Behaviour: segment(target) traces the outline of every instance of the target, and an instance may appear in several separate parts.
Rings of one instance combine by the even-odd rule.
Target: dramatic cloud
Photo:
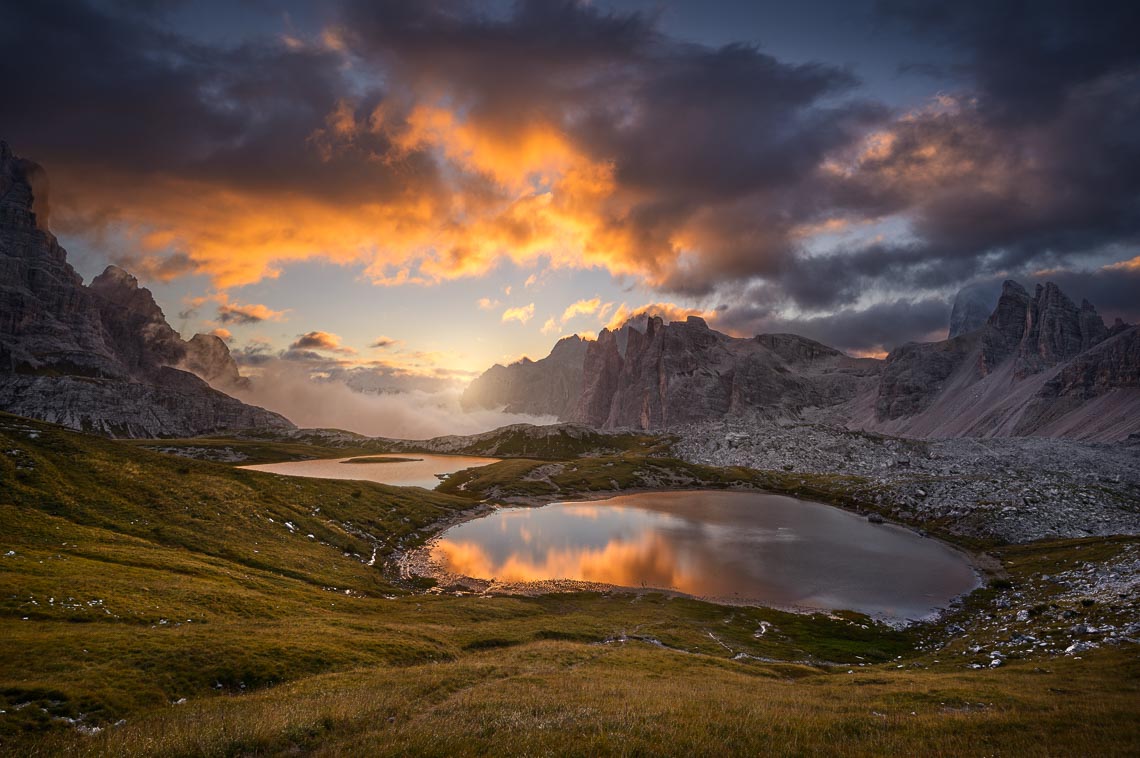
[[[288,348],[292,351],[318,350],[345,354],[355,354],[356,350],[350,347],[342,346],[339,335],[321,331],[311,331],[298,337]]]
[[[521,324],[525,324],[533,317],[535,309],[535,304],[531,303],[525,306],[515,307],[506,309],[501,316],[501,323],[507,323],[511,321],[516,321]]]
[[[283,321],[288,311],[275,311],[262,304],[241,304],[234,302],[229,302],[225,295],[220,295],[221,302],[217,310],[217,319],[224,324],[234,324],[243,325],[259,323],[265,321]]]
[[[926,105],[895,110],[875,100],[848,69],[824,63],[787,63],[749,44],[712,47],[668,36],[652,14],[610,11],[601,3],[539,0],[509,4],[343,0],[327,5],[318,27],[265,26],[259,33],[187,36],[171,18],[177,4],[55,1],[9,4],[0,31],[0,76],[6,84],[0,123],[15,150],[44,164],[53,178],[52,223],[151,280],[206,275],[218,292],[278,275],[293,262],[312,259],[359,267],[377,285],[425,284],[485,274],[501,266],[604,270],[655,299],[721,305],[722,323],[813,331],[857,350],[930,334],[935,307],[966,282],[1042,271],[1089,272],[1136,257],[1140,239],[1140,48],[1134,39],[1140,16],[1137,4],[1051,0],[1030,4],[968,0],[952,4],[889,0],[880,3],[884,49],[906,35],[939,52],[946,76]],[[219,323],[246,324],[282,316],[277,312],[221,301]],[[876,329],[845,329],[844,320],[902,317],[912,318]],[[616,324],[640,308],[604,313],[598,302],[595,317]],[[534,312],[511,307],[502,320],[528,323]],[[503,304],[486,297],[479,307],[495,311]]]
[[[227,329],[221,327],[211,330],[209,333],[228,343],[233,340],[233,334]]]
[[[640,321],[648,317],[661,317],[665,322],[684,321],[690,316],[697,316],[719,329],[732,333],[731,328],[717,322],[717,312],[681,306],[670,302],[658,302],[631,308],[624,303],[619,305],[605,328],[612,330],[618,329],[631,320]]]

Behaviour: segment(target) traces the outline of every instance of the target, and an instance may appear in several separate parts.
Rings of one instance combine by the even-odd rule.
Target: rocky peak
[[[1022,376],[1036,373],[1073,357],[1103,340],[1107,334],[1107,329],[1090,303],[1086,309],[1080,308],[1052,282],[1047,282],[1044,286],[1038,285],[1033,302],[1029,304],[1027,312],[1027,327],[1019,348],[1017,373]]]
[[[461,404],[465,409],[482,408],[504,409],[508,412],[566,417],[573,409],[581,389],[583,362],[589,343],[576,335],[560,339],[546,358],[536,361],[524,357],[508,366],[496,364],[474,380],[465,390],[461,398]]]
[[[126,271],[111,265],[87,287],[67,261],[65,251],[48,231],[47,174],[35,163],[16,157],[7,144],[0,143],[0,409],[81,429],[126,436],[188,436],[227,429],[292,426],[282,417],[240,402],[212,389],[197,376],[175,368],[186,357],[188,346],[169,325],[150,292]],[[199,340],[197,351],[213,354],[214,371],[229,372],[215,346]]]
[[[575,334],[561,339],[557,342],[548,357],[553,360],[560,362],[573,361],[580,364],[584,357],[588,343],[579,336]]]
[[[983,328],[994,309],[999,293],[993,283],[977,283],[962,288],[955,297],[950,316],[948,339]]]
[[[979,369],[983,375],[991,372],[1018,349],[1026,330],[1030,317],[1030,308],[1033,302],[1028,293],[1021,285],[1012,280],[1006,280],[1003,284],[1001,293],[996,307],[987,320],[982,342]]]
[[[982,376],[989,373],[1011,356],[1016,356],[1015,376],[1024,377],[1066,361],[1101,342],[1109,336],[1109,331],[1091,303],[1084,300],[1079,308],[1053,281],[1037,286],[1033,298],[1016,282],[1006,281],[997,306],[988,321],[983,335],[979,369]]]
[[[245,388],[249,386],[249,380],[241,376],[237,365],[224,341],[215,335],[198,333],[194,335],[185,345],[185,357],[180,367],[199,376],[216,388]]]
[[[47,174],[38,163],[15,156],[6,142],[0,141],[0,224],[11,228],[34,229],[47,233],[50,211]]]
[[[164,366],[180,365],[186,357],[186,346],[180,336],[168,325],[163,312],[148,289],[140,287],[136,278],[117,266],[111,265],[101,274],[93,279],[88,288],[94,297],[102,318],[103,325],[116,353],[132,372],[140,371],[149,372]]]

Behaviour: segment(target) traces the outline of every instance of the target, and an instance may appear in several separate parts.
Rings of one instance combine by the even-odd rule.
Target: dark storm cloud
[[[0,31],[0,76],[5,83],[1,120],[6,137],[15,148],[54,168],[78,166],[124,182],[162,175],[219,182],[231,187],[299,190],[346,197],[366,187],[374,197],[399,190],[395,177],[370,171],[357,160],[323,161],[305,142],[350,87],[339,54],[316,46],[287,47],[271,34],[233,46],[211,46],[192,41],[161,23],[165,3],[136,3],[103,7],[80,0],[44,0],[7,5]],[[381,95],[373,90],[362,97],[377,102]]]
[[[829,150],[845,146],[888,115],[881,105],[849,98],[858,81],[848,70],[820,64],[788,65],[746,44],[715,49],[671,39],[660,34],[653,16],[640,13],[616,14],[579,2],[520,2],[507,15],[489,16],[477,4],[463,2],[393,3],[358,2],[345,5],[345,33],[357,48],[424,89],[444,94],[480,124],[509,132],[535,119],[553,125],[596,161],[613,164],[619,195],[610,223],[619,224],[651,275],[672,290],[706,294],[718,280],[762,271],[791,252],[786,233],[798,222],[821,211],[796,191]],[[703,262],[697,270],[673,271],[674,239],[689,226],[694,228]],[[722,231],[727,226],[739,229],[739,236]]]
[[[792,332],[848,352],[857,353],[887,351],[910,341],[941,339],[945,336],[950,314],[950,303],[940,297],[916,301],[897,300],[881,302],[863,309],[849,308],[840,309],[826,315],[791,319],[780,317],[775,311],[755,303],[757,298],[762,299],[764,294],[753,292],[753,303],[729,306],[717,315],[716,326],[742,334],[781,333]]]
[[[1132,2],[1089,2],[1085,0],[970,0],[951,2],[931,2],[927,0],[880,0],[880,10],[886,18],[902,21],[920,34],[964,53],[962,69],[970,76],[984,112],[992,118],[1022,125],[1054,117],[1076,90],[1090,82],[1112,76],[1140,64],[1140,45],[1136,45],[1136,29],[1140,28],[1140,4]]]
[[[473,151],[515,146],[540,133],[561,165],[588,163],[581,196],[555,188],[575,201],[557,210],[589,233],[567,265],[602,265],[663,290],[728,302],[725,319],[776,324],[858,350],[926,336],[947,293],[969,281],[1134,257],[1140,234],[1140,48],[1132,38],[1140,20],[1136,4],[1045,2],[881,3],[889,33],[915,35],[951,51],[958,64],[942,100],[901,114],[868,99],[851,71],[822,63],[789,65],[748,44],[711,48],[666,36],[653,14],[610,12],[601,4],[551,0],[498,4],[443,0],[413,2],[346,0],[330,9],[331,26],[284,39],[273,31],[232,44],[211,44],[173,29],[171,4],[149,0],[107,4],[47,1],[9,4],[0,30],[3,137],[80,188],[66,216],[74,228],[116,218],[116,204],[140,204],[129,220],[145,225],[153,213],[174,230],[171,254],[133,266],[160,279],[198,271],[229,287],[276,274],[280,261],[318,256],[357,264],[383,246],[403,247],[380,262],[408,278],[429,267],[437,278],[483,273],[505,254],[566,231],[542,229],[533,206],[516,216],[488,217],[520,194],[503,188],[492,159],[465,161]],[[847,231],[893,220],[896,226],[881,239],[847,238],[808,254],[811,231],[833,223]],[[470,131],[464,144],[419,113],[440,107]],[[1107,277],[1088,274],[1090,288],[1120,302]],[[421,265],[425,238],[440,248],[434,268]],[[470,220],[494,242],[482,247],[468,237]],[[778,313],[831,313],[790,323]],[[519,155],[490,156],[508,165]],[[407,232],[437,224],[422,237]],[[448,216],[457,196],[463,211]],[[529,250],[531,264],[546,251]]]
[[[833,214],[850,219],[905,218],[908,238],[852,244],[825,255],[785,255],[775,270],[756,270],[792,304],[816,310],[847,308],[869,293],[946,290],[980,277],[1034,279],[1034,272],[1047,268],[1056,279],[1088,284],[1101,298],[1119,302],[1119,296],[1104,285],[1121,277],[1117,273],[1073,273],[1094,264],[1130,258],[1140,253],[1140,51],[1126,30],[1135,27],[1136,7],[1058,3],[959,3],[943,6],[894,2],[882,4],[894,17],[906,19],[915,30],[959,51],[969,84],[928,107],[903,114],[874,135],[878,141],[857,154],[831,156],[845,170],[817,172],[809,186]]]

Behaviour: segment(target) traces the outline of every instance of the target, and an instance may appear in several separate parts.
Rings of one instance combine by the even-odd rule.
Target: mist
[[[415,391],[368,394],[355,391],[340,380],[317,381],[309,377],[308,371],[287,361],[274,360],[263,365],[258,376],[252,378],[249,389],[228,388],[224,391],[244,401],[281,414],[301,428],[338,428],[366,435],[407,439],[422,439],[451,434],[465,435],[478,433],[515,423],[549,424],[558,422],[556,417],[506,413],[493,410],[463,411],[459,402],[461,387],[436,392]]]

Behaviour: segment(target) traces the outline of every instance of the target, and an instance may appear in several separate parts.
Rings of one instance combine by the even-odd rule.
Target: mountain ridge
[[[285,417],[231,398],[218,388],[241,387],[243,380],[225,344],[212,335],[199,335],[187,342],[170,327],[151,293],[124,269],[110,265],[87,286],[66,259],[66,252],[46,227],[48,200],[46,173],[37,164],[15,156],[7,144],[0,141],[0,410],[111,436],[142,437],[186,436],[247,428],[292,428]]]
[[[1107,442],[1140,432],[1140,331],[1118,321],[1108,328],[1090,302],[1074,303],[1052,281],[1038,286],[1032,295],[1015,281],[1008,280],[984,322],[977,313],[985,288],[958,297],[951,318],[951,337],[937,342],[904,344],[882,359],[854,358],[824,344],[793,334],[763,334],[744,339],[714,331],[699,317],[671,323],[650,316],[643,331],[627,323],[620,330],[626,344],[619,346],[618,331],[603,329],[596,340],[585,343],[580,394],[570,410],[529,399],[528,409],[602,429],[666,430],[691,423],[747,416],[821,422],[853,429],[917,437],[1059,436]],[[502,388],[511,385],[508,375],[523,368],[516,364],[495,369]],[[512,407],[510,397],[499,396],[501,406]]]

